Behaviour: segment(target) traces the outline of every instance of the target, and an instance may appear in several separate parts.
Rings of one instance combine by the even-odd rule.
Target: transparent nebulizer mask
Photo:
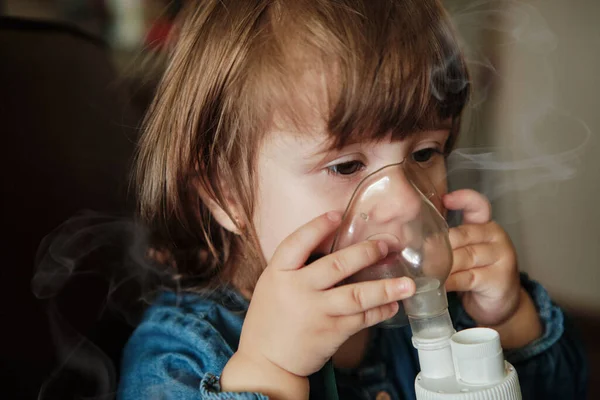
[[[414,381],[417,400],[443,399],[462,400],[517,400],[521,397],[516,369],[504,360],[498,333],[490,328],[472,328],[456,333],[449,313],[445,284],[452,266],[452,251],[449,241],[449,229],[442,212],[442,202],[431,181],[439,170],[424,168],[412,159],[406,159],[401,163],[386,166],[364,178],[354,192],[345,212],[332,246],[332,253],[364,240],[383,240],[389,247],[388,255],[377,263],[360,270],[341,284],[346,284],[397,277],[408,277],[414,280],[417,289],[413,296],[400,302],[400,310],[394,317],[381,323],[382,327],[393,328],[411,324],[413,346],[417,349],[421,370]],[[333,368],[330,362],[326,372],[332,399],[336,399]]]
[[[416,287],[415,295],[401,302],[399,312],[392,318],[382,323],[383,327],[397,327],[407,325],[410,318],[425,318],[441,314],[448,306],[444,284],[449,274],[452,263],[452,253],[448,238],[448,226],[441,212],[441,200],[425,171],[412,160],[406,158],[403,162],[384,167],[366,177],[357,187],[348,205],[331,250],[336,251],[365,240],[380,240],[386,242],[389,249],[387,257],[376,264],[365,268],[349,278],[343,283],[349,283],[399,277],[409,277],[414,280]]]

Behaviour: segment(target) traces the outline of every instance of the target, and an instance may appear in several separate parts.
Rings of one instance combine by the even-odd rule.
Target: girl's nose
[[[409,179],[404,168],[392,168],[377,184],[378,188],[372,187],[371,189],[381,190],[376,203],[374,204],[370,214],[371,222],[379,224],[404,224],[414,220],[419,216],[422,206],[422,200],[421,195]]]

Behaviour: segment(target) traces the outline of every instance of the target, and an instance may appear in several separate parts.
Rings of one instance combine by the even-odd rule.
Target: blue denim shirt
[[[220,390],[219,375],[237,347],[248,302],[236,291],[224,288],[207,295],[162,293],[147,311],[143,320],[131,337],[125,349],[118,398],[122,400],[155,399],[238,399],[255,400],[268,398],[260,393],[225,393]],[[522,275],[522,283],[534,300],[544,326],[544,335],[524,348],[505,352],[506,359],[516,367],[524,399],[585,399],[587,383],[587,368],[581,344],[559,308],[552,303],[546,291],[538,284]],[[410,327],[394,329],[372,328],[368,351],[360,366],[351,370],[335,369],[340,399],[415,399],[414,381],[419,369],[417,354],[411,343]],[[450,295],[450,311],[457,330],[476,326],[455,296]],[[310,377],[311,399],[324,399],[322,375],[318,373]]]

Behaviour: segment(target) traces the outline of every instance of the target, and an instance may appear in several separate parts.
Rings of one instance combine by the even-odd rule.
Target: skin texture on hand
[[[491,220],[491,205],[483,195],[471,190],[460,190],[445,195],[443,199],[444,205],[449,210],[463,210],[463,225],[450,229],[450,239],[454,259],[451,273],[446,283],[447,290],[459,292],[464,309],[479,326],[491,327],[499,331],[503,348],[516,348],[524,346],[542,335],[541,323],[532,300],[520,285],[520,279],[515,249],[507,233],[496,223]]]
[[[225,367],[221,380],[222,389],[226,391],[258,391],[274,398],[297,399],[307,395],[305,377],[319,370],[347,340],[358,332],[393,316],[398,310],[398,301],[411,296],[415,289],[413,281],[407,278],[398,278],[364,282],[337,286],[338,283],[360,270],[375,263],[387,255],[387,246],[384,242],[374,241],[361,242],[321,258],[308,265],[304,265],[316,247],[340,226],[341,213],[327,213],[304,225],[286,238],[278,248],[256,285],[243,326],[238,351]]]
[[[231,392],[259,392],[267,395],[270,399],[281,400],[308,400],[310,391],[308,378],[294,375],[286,371],[267,361],[262,363],[255,361],[250,357],[238,351],[232,357],[226,365],[222,374],[220,382],[221,387],[224,391]]]

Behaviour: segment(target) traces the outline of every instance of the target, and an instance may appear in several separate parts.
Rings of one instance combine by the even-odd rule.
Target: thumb
[[[281,270],[293,270],[301,268],[306,262],[315,248],[328,236],[334,232],[341,222],[341,213],[332,211],[317,217],[299,228],[286,238],[282,242],[276,250],[271,260],[270,264]]]

